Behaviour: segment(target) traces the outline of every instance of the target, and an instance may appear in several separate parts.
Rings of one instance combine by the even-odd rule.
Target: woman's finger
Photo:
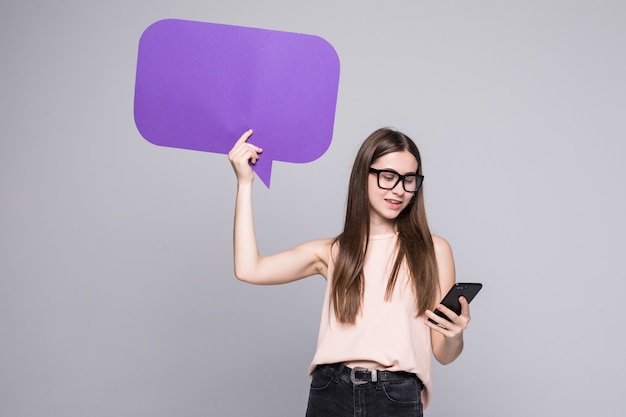
[[[236,145],[238,145],[242,143],[245,143],[253,133],[253,129],[249,129],[243,133],[240,137],[235,144]]]
[[[262,152],[262,148],[252,144],[246,142],[253,133],[252,129],[251,129],[243,133],[242,136],[237,140],[228,154],[229,158],[232,161],[244,155],[248,155],[248,152],[251,150],[257,154],[254,158],[258,160],[258,154]]]

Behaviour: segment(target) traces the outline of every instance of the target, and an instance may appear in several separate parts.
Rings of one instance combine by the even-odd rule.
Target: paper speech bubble
[[[135,91],[134,114],[137,128],[145,139],[156,145],[226,154],[244,131],[252,127],[255,133],[250,141],[265,150],[253,169],[269,188],[273,160],[300,163],[310,162],[320,157],[329,148],[332,137],[339,79],[339,59],[333,47],[319,36],[209,23],[169,19],[156,22],[144,30],[139,43]]]

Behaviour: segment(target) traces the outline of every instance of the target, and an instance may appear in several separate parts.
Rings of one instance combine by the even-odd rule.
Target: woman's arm
[[[431,327],[431,337],[433,353],[438,362],[445,365],[450,363],[456,359],[461,353],[463,349],[463,332],[467,326],[470,320],[469,305],[463,296],[460,299],[462,309],[460,316],[455,313],[441,304],[436,308],[450,318],[450,322],[428,310],[426,312],[427,317],[434,320],[439,324],[434,324],[428,320],[425,321],[427,326]],[[453,257],[451,248],[446,240],[437,236],[433,236],[433,239],[437,261],[439,275],[440,293],[439,297],[446,293],[455,284],[455,270]]]
[[[229,158],[237,177],[237,192],[234,225],[234,267],[236,277],[243,281],[256,284],[278,284],[292,281],[316,274],[326,275],[331,239],[322,239],[304,243],[292,249],[269,256],[261,256],[258,249],[254,226],[252,203],[252,185],[254,178],[254,174],[248,162],[255,164],[263,150],[247,142],[248,138],[252,135],[252,130],[248,130],[239,139],[229,153]]]

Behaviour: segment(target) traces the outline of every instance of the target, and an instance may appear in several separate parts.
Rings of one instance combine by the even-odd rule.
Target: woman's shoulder
[[[440,291],[443,293],[454,284],[456,275],[455,270],[454,258],[453,256],[451,247],[447,240],[439,236],[432,235],[433,242],[439,277],[440,287]]]
[[[305,242],[299,245],[296,249],[302,250],[310,253],[315,255],[318,259],[323,260],[326,264],[331,251],[332,246],[333,248],[334,238],[319,238],[321,239],[316,239]]]
[[[438,235],[432,234],[431,235],[432,239],[435,246],[450,247],[450,245],[448,241],[444,238]]]
[[[309,264],[312,269],[305,275],[311,275],[314,273],[320,274],[327,279],[329,265],[332,255],[334,238],[320,238],[302,243],[292,250],[292,255],[306,261],[303,261]]]
[[[333,244],[335,240],[334,238],[318,238],[320,239],[315,239],[304,243],[306,244],[313,248],[315,248],[319,250],[326,251],[330,250],[330,249]]]
[[[446,257],[452,257],[452,251],[451,246],[448,241],[444,238],[440,236],[432,234],[432,239],[434,248],[437,258]]]

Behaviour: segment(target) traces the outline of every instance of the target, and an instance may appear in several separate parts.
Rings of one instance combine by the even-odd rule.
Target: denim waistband
[[[401,381],[409,379],[415,379],[423,386],[422,382],[416,374],[402,371],[393,371],[371,370],[361,367],[356,367],[352,368],[342,363],[337,363],[333,364],[328,364],[318,365],[317,368],[328,371],[332,371],[338,378],[354,385],[360,385],[370,383],[397,381]]]

